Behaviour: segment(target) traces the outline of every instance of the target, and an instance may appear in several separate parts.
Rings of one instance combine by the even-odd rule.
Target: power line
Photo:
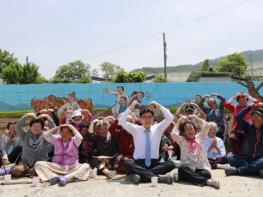
[[[212,16],[214,16],[221,13],[234,8],[242,5],[247,3],[252,0],[246,0],[238,3],[218,10],[212,13],[202,16],[196,18],[182,23],[175,26],[169,28],[163,31],[144,37],[138,39],[112,48],[101,52],[92,56],[89,57],[89,59],[96,58],[120,49],[125,48],[131,45],[133,45],[137,43],[146,41],[158,36],[161,36],[163,32],[170,32],[183,27],[199,21],[203,20]]]

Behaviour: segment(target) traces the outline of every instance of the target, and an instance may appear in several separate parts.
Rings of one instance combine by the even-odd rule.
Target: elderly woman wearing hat
[[[92,115],[88,110],[84,109],[79,109],[74,111],[69,119],[67,119],[66,123],[73,125],[80,133],[82,129],[82,126],[81,126],[83,122],[88,122],[88,123],[92,121],[93,120],[93,116]]]
[[[263,103],[259,103],[257,104],[253,104],[241,110],[241,111],[237,116],[237,121],[241,128],[245,133],[245,137],[247,141],[247,153],[244,155],[238,155],[228,156],[228,161],[231,166],[224,170],[227,176],[234,175],[246,176],[249,175],[258,175],[263,177],[263,111],[262,106],[263,108]],[[250,112],[252,109],[251,116],[252,123],[248,123],[245,119],[246,114]]]
[[[219,137],[222,139],[224,138],[225,127],[224,120],[224,110],[225,98],[218,94],[212,94],[203,97],[200,103],[200,108],[206,113],[208,122],[214,122],[216,123],[218,128],[217,135]],[[220,101],[220,103],[218,105],[217,100],[218,98]],[[206,106],[205,105],[205,101],[207,101],[208,107]]]
[[[54,156],[52,162],[40,161],[35,164],[35,169],[42,182],[48,181],[51,185],[58,184],[61,186],[65,186],[69,182],[76,180],[81,180],[83,181],[88,179],[90,175],[91,171],[90,167],[87,163],[79,164],[78,159],[78,148],[81,143],[83,138],[79,132],[73,126],[68,124],[66,124],[56,127],[44,133],[43,136],[46,140],[54,145]],[[60,132],[57,134],[53,134],[58,131]]]

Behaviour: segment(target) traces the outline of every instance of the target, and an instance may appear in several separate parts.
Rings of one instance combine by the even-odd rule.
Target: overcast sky
[[[166,31],[168,62],[169,66],[199,62],[207,58],[213,58],[237,51],[263,49],[263,0],[252,0],[238,6],[230,7],[245,1],[239,0],[91,0],[0,0],[0,48],[12,51],[21,62],[25,62],[26,56],[29,56],[29,60],[39,65],[41,74],[49,78],[53,76],[57,67],[74,60],[80,59],[89,64],[94,68],[104,61],[108,61],[119,65],[128,70],[145,66],[163,66],[162,39],[161,32]],[[124,47],[120,47],[132,42],[133,44]],[[210,16],[199,20],[201,16]],[[190,21],[194,21],[186,25],[180,26]],[[134,43],[133,42],[142,39],[141,41]],[[227,10],[221,12],[222,8]]]

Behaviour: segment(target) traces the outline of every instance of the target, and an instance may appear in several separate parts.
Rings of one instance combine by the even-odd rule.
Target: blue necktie
[[[146,143],[145,158],[145,165],[148,167],[152,166],[151,165],[151,143],[150,134],[150,130],[145,130]]]

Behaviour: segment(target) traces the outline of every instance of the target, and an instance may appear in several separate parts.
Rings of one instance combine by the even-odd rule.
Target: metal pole
[[[163,31],[163,43],[164,57],[164,77],[166,81],[167,79],[167,56],[166,52],[167,50],[167,46],[165,38],[165,34]]]

